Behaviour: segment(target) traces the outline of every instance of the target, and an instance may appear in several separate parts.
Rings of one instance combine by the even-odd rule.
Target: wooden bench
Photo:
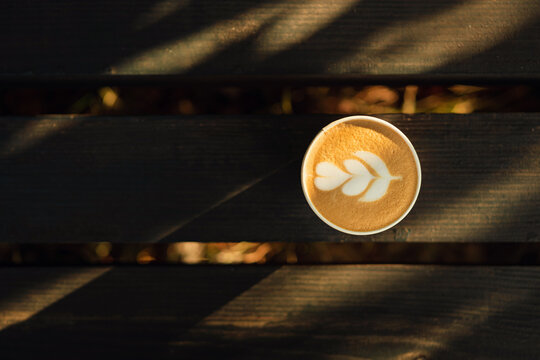
[[[540,113],[491,113],[487,114],[380,115],[403,130],[415,146],[423,167],[423,186],[415,208],[399,226],[375,236],[358,237],[342,234],[324,225],[309,209],[300,190],[299,167],[304,151],[317,131],[338,116],[291,115],[287,116],[253,115],[92,117],[72,116],[0,117],[0,240],[8,243],[163,242],[185,241],[474,242],[523,243],[540,240]],[[43,358],[57,359],[134,358],[386,359],[535,358],[540,354],[540,268],[536,266],[316,265],[310,266],[0,267],[0,359]],[[540,7],[537,2],[365,1],[260,2],[236,1],[98,1],[75,4],[67,1],[0,4],[0,39],[4,50],[0,66],[0,79],[4,84],[42,86],[105,84],[171,84],[189,86],[225,84],[275,84],[537,83],[540,79]]]

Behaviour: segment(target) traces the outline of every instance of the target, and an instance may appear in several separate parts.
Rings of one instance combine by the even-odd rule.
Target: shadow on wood
[[[438,1],[427,3],[417,0],[405,2],[392,0],[285,2],[255,2],[233,1],[222,3],[208,0],[195,2],[142,0],[108,2],[101,0],[79,6],[63,1],[50,3],[4,4],[1,9],[0,38],[5,56],[0,69],[1,78],[20,81],[41,79],[76,80],[112,80],[120,76],[163,75],[157,80],[224,77],[235,79],[247,76],[287,76],[293,78],[391,78],[395,76],[410,80],[450,79],[454,81],[509,80],[518,78],[523,81],[539,78],[538,47],[538,3],[533,0],[495,3]]]
[[[60,268],[5,268],[0,271],[0,277],[3,289],[0,298],[0,315],[7,318],[19,316],[23,312],[37,311],[26,320],[12,325],[0,331],[0,355],[1,359],[20,358],[34,358],[37,354],[46,359],[89,358],[96,356],[124,356],[128,354],[147,357],[169,355],[167,343],[182,337],[182,333],[213,312],[230,301],[273,272],[276,268],[260,267],[244,268],[241,272],[234,268],[190,267],[173,269],[164,267],[140,268],[79,268],[64,267]],[[91,277],[76,276],[84,272],[100,271],[99,275]],[[72,293],[66,292],[64,288],[73,288]]]
[[[539,310],[539,269],[535,267],[482,267],[382,266],[351,266],[225,267],[130,267],[116,268],[61,299],[25,321],[0,331],[0,353],[3,359],[36,357],[62,359],[104,356],[178,358],[220,357],[225,358],[263,358],[339,359],[343,357],[366,358],[395,358],[414,359],[418,357],[452,359],[465,355],[477,358],[532,358],[540,349],[537,340],[540,328],[535,316]],[[66,271],[70,268],[5,268],[0,270],[1,281],[10,287],[43,271],[52,273]],[[26,299],[29,303],[41,301],[36,297]]]
[[[283,117],[257,116],[140,117],[128,118],[82,118],[73,126],[59,130],[38,141],[42,129],[38,126],[19,138],[35,142],[23,151],[2,153],[0,176],[0,214],[4,221],[0,234],[6,242],[65,242],[106,241],[118,242],[193,241],[430,241],[475,241],[526,242],[540,233],[540,190],[537,179],[540,174],[540,144],[535,133],[539,131],[537,114],[508,114],[381,116],[403,129],[415,146],[422,164],[423,182],[417,203],[407,218],[394,229],[377,235],[360,238],[339,233],[323,224],[307,206],[300,187],[300,160],[311,139],[323,126],[340,116],[305,116]],[[21,131],[18,120],[4,119],[1,133]],[[49,127],[68,120],[61,117],[47,122]]]

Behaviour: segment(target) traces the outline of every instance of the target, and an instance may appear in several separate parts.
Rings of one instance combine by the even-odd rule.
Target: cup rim
[[[305,198],[313,212],[324,222],[331,227],[341,232],[353,235],[373,235],[387,230],[398,224],[400,222],[407,216],[415,204],[419,194],[421,186],[421,167],[419,159],[415,149],[411,142],[403,132],[395,126],[387,121],[376,117],[363,115],[353,115],[333,121],[324,127],[314,138],[311,142],[306,151],[303,158],[301,168],[301,185]],[[403,139],[411,151],[416,165],[418,176],[418,180],[415,194],[411,203],[405,212],[396,220],[390,224],[382,228],[369,231],[354,231],[346,229],[334,224],[324,217],[317,209],[312,202],[307,193],[306,187],[305,170],[306,160],[313,146],[326,131],[335,126],[353,120],[365,120],[372,121],[392,129]]]

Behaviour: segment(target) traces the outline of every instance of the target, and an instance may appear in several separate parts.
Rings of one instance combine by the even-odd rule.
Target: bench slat
[[[540,325],[537,315],[540,311],[540,267],[469,267],[361,265],[346,266],[222,267],[215,266],[90,268],[84,267],[0,268],[0,358],[5,359],[47,358],[62,359],[93,359],[102,357],[171,358],[241,358],[362,359],[366,358],[433,359],[475,358],[506,359],[533,359],[540,351]]]
[[[0,118],[0,217],[4,220],[0,230],[0,240],[10,242],[71,242],[104,241],[121,242],[190,241],[404,241],[511,242],[537,241],[540,230],[540,140],[540,114],[526,114],[417,115],[413,116],[393,115],[382,116],[402,129],[416,147],[423,169],[423,182],[419,198],[412,212],[395,229],[364,238],[341,234],[322,223],[310,210],[302,194],[299,178],[301,158],[310,141],[322,126],[340,116],[234,116],[156,117],[72,117]]]
[[[424,1],[418,0],[352,1],[295,1],[273,2],[235,0],[222,3],[214,0],[184,1],[121,0],[113,2],[100,0],[75,5],[72,1],[60,0],[53,3],[33,1],[0,4],[0,41],[3,55],[0,65],[0,78],[4,80],[109,80],[133,76],[150,78],[157,75],[156,81],[227,78],[236,81],[248,77],[306,79],[370,79],[374,81],[397,79],[412,81],[474,81],[491,80],[536,81],[540,79],[540,6],[537,0],[484,2],[480,1],[456,2],[449,0]]]

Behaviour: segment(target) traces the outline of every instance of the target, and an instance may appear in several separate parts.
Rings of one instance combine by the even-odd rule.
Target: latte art
[[[362,162],[354,159],[348,159],[344,161],[344,165],[348,172],[346,173],[333,164],[328,162],[322,162],[316,165],[316,171],[315,186],[320,190],[326,191],[333,190],[346,182],[341,191],[346,195],[353,196],[364,194],[359,199],[359,201],[369,202],[377,200],[384,196],[387,190],[391,180],[401,180],[402,176],[391,176],[383,160],[376,155],[366,151],[359,151],[354,154],[371,166],[372,172],[370,172]],[[376,175],[372,175],[373,171]]]
[[[364,116],[355,116],[339,120],[327,126],[313,141],[306,153],[302,167],[302,186],[307,200],[312,209],[324,222],[341,231],[353,234],[370,234],[382,231],[398,223],[411,209],[419,192],[421,175],[419,162],[415,151],[407,138],[397,128],[380,119]]]

